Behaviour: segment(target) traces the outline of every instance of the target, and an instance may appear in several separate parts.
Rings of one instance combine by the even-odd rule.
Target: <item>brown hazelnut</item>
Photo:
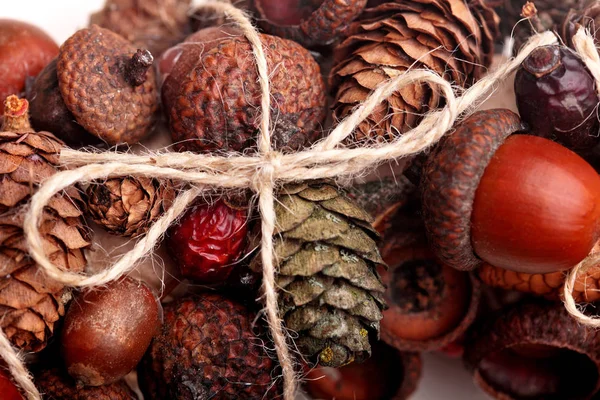
[[[106,287],[86,290],[78,295],[73,301],[65,317],[64,326],[61,337],[61,352],[70,375],[83,385],[98,386],[115,382],[134,369],[144,354],[152,339],[159,329],[161,320],[161,309],[157,299],[148,287],[143,283],[130,278],[123,278],[117,281],[109,283]]]
[[[464,360],[468,369],[473,372],[476,383],[491,396],[498,399],[589,399],[600,387],[600,339],[596,330],[581,324],[570,316],[562,304],[538,303],[529,302],[515,305],[495,315],[491,315],[474,325],[466,342]]]

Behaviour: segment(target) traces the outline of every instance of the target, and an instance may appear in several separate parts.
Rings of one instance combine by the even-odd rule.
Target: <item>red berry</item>
[[[233,268],[233,264],[241,255],[247,232],[247,211],[242,209],[233,209],[220,200],[211,205],[205,204],[198,205],[189,210],[181,220],[175,226],[170,229],[167,240],[170,253],[177,263],[182,276],[201,283],[222,283],[227,279]]]
[[[58,46],[45,32],[34,26],[23,22],[7,19],[0,19],[0,102],[12,94],[18,94],[24,90],[26,77],[35,77],[58,53]]]
[[[3,400],[24,400],[20,393],[18,389],[15,385],[11,380],[4,370],[0,369],[0,394],[1,394],[0,398]]]

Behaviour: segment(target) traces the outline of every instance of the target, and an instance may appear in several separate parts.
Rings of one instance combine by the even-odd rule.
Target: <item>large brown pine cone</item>
[[[320,365],[336,367],[368,358],[371,353],[370,339],[379,336],[379,325],[385,303],[382,296],[385,289],[375,268],[377,264],[383,264],[375,239],[377,235],[371,224],[371,216],[334,186],[321,183],[304,183],[284,187],[276,202],[275,261],[278,272],[277,285],[281,290],[279,301],[280,311],[287,328],[298,333],[295,343],[302,354],[310,361],[318,361]],[[261,266],[261,257],[259,253],[250,264],[252,269],[259,270]]]
[[[156,57],[170,47],[182,41],[190,30],[188,19],[188,10],[191,0],[107,0],[103,9],[93,14],[90,19],[90,26],[95,24],[119,34],[140,48],[147,48]]]
[[[494,50],[493,43],[498,31],[498,17],[492,9],[485,5],[484,0],[471,0],[468,4],[461,0],[398,0],[384,3],[366,10],[351,30],[352,34],[336,49],[336,60],[330,79],[335,95],[333,109],[334,119],[340,120],[350,114],[356,106],[365,100],[377,85],[410,69],[426,68],[438,73],[448,80],[462,87],[467,87],[482,76],[491,62]],[[441,105],[441,100],[437,89],[425,84],[414,84],[401,89],[381,103],[369,117],[358,126],[353,137],[348,137],[348,142],[379,141],[389,141],[416,126],[424,113]]]
[[[23,233],[23,221],[27,201],[35,191],[40,181],[52,175],[56,170],[59,153],[63,143],[51,134],[46,132],[34,133],[29,126],[24,131],[14,132],[0,132],[0,218],[0,326],[15,346],[28,351],[37,351],[43,348],[54,329],[54,325],[65,312],[64,307],[70,299],[70,291],[62,285],[45,276],[29,256]],[[56,265],[67,270],[79,272],[84,270],[86,260],[83,250],[90,245],[82,217],[83,201],[77,189],[71,188],[55,196],[46,209],[40,228],[46,253]],[[3,128],[8,129],[6,122]]]
[[[173,184],[169,181],[162,182],[157,180],[143,177],[126,177],[109,179],[101,183],[92,183],[87,190],[89,211],[94,221],[110,232],[122,236],[135,237],[145,233],[156,220],[160,218],[171,205],[175,196]]]

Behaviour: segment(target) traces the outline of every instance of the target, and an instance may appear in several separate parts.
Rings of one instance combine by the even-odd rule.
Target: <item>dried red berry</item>
[[[176,262],[182,276],[201,283],[221,283],[227,280],[233,269],[233,264],[242,253],[248,229],[247,219],[247,211],[243,209],[235,209],[228,206],[223,200],[219,200],[211,205],[203,203],[190,209],[179,222],[170,229],[167,236],[167,248]]]
[[[259,25],[268,33],[295,41],[307,47],[329,44],[342,35],[348,28],[351,22],[360,15],[368,0],[311,0],[307,1],[299,0],[249,0],[250,7],[257,15]]]
[[[313,398],[327,400],[331,399],[340,400],[403,400],[409,397],[415,390],[421,375],[422,362],[418,353],[402,353],[382,343],[379,343],[373,347],[373,355],[363,363],[353,363],[339,368],[321,367],[310,370],[306,377],[306,389]]]
[[[260,339],[252,333],[251,327],[254,316],[242,306],[220,295],[209,293],[198,296],[191,296],[179,299],[165,306],[165,321],[161,334],[155,338],[139,368],[140,386],[147,400],[178,399],[246,400],[278,398],[275,388],[271,388],[271,375],[273,371],[273,362],[267,355]]]
[[[87,290],[75,298],[66,315],[61,338],[61,352],[70,375],[83,385],[97,386],[116,382],[132,370],[138,364],[160,326],[160,308],[157,300],[149,288],[143,283],[130,278],[124,278],[101,288]]]
[[[57,368],[43,370],[35,376],[35,383],[38,388],[44,395],[44,399],[53,400],[134,400],[138,398],[123,381],[116,382],[108,385],[94,387],[83,387],[77,386],[75,381],[62,370]]]
[[[255,149],[262,111],[260,105],[261,92],[256,65],[251,46],[245,36],[209,35],[203,38],[204,30],[195,34],[199,41],[195,43],[188,42],[185,47],[196,48],[197,57],[184,57],[185,51],[173,68],[173,72],[163,85],[163,101],[176,149],[200,152],[227,151],[243,151],[247,149]],[[314,141],[320,136],[322,123],[326,113],[325,85],[318,65],[309,52],[295,42],[268,35],[261,34],[261,41],[266,54],[270,80],[271,99],[272,129],[272,144],[274,148],[286,151],[295,151]],[[191,68],[181,68],[180,73],[174,73],[185,59]]]
[[[38,28],[27,23],[8,19],[0,19],[0,102],[3,102],[6,97],[13,94],[18,95],[24,90],[27,77],[35,77],[58,53],[58,47],[52,38]],[[4,111],[0,110],[0,116]]]
[[[597,111],[599,101],[594,79],[580,58],[571,50],[565,47],[553,45],[536,48],[524,61],[516,75],[514,85],[519,113],[523,121],[530,125],[532,134],[552,139],[572,149],[579,150],[594,147],[600,140],[600,136]]]
[[[0,392],[2,400],[23,400],[23,398],[19,391],[17,387],[12,381],[7,373],[0,367]]]

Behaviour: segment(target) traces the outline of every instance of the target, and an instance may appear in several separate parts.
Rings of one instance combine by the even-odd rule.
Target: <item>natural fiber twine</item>
[[[385,162],[418,153],[435,144],[459,119],[470,115],[485,98],[497,87],[499,82],[510,76],[535,47],[556,43],[557,39],[552,32],[541,33],[531,38],[520,53],[457,97],[451,84],[431,71],[415,70],[400,74],[377,88],[364,103],[334,129],[330,135],[307,150],[291,154],[282,154],[271,149],[269,73],[259,34],[245,14],[228,3],[212,2],[201,6],[223,13],[238,24],[252,46],[262,92],[261,103],[262,111],[257,154],[252,156],[237,155],[225,157],[187,153],[160,152],[144,155],[112,153],[91,153],[65,149],[61,152],[60,163],[70,169],[56,174],[44,182],[31,200],[31,206],[25,220],[24,230],[31,256],[50,277],[69,286],[86,287],[101,285],[116,279],[134,268],[138,261],[153,251],[168,228],[203,191],[251,188],[259,197],[259,206],[262,223],[261,251],[266,315],[281,367],[284,381],[284,399],[293,400],[298,383],[289,345],[291,340],[286,334],[278,313],[272,234],[275,226],[274,199],[274,187],[285,183],[305,180],[354,176]],[[131,175],[175,180],[190,184],[191,189],[180,194],[168,212],[157,221],[143,238],[111,268],[90,276],[64,271],[53,265],[44,253],[38,225],[44,208],[54,194],[76,183]],[[446,107],[427,114],[418,126],[391,143],[365,148],[346,149],[340,144],[373,110],[377,105],[397,90],[418,82],[426,82],[439,88],[446,100]],[[11,345],[4,334],[0,331],[0,353],[16,382],[26,393],[29,400],[41,399],[19,354]],[[582,323],[592,326],[600,326],[600,319],[587,317],[578,310],[571,294],[576,275],[600,260],[600,255],[594,254],[585,259],[571,271],[565,285],[565,305],[570,313]],[[589,32],[580,31],[575,38],[578,52],[600,83],[600,61]]]

